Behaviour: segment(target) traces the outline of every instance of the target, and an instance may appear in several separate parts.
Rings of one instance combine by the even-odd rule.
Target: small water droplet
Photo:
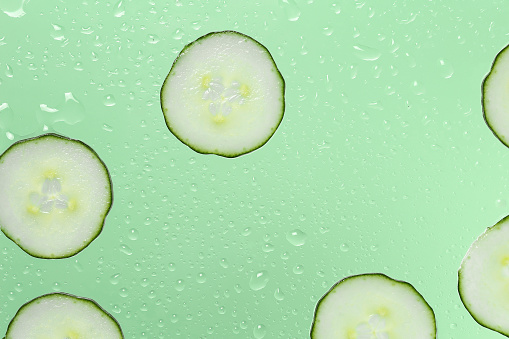
[[[117,285],[119,283],[120,279],[120,273],[117,273],[113,275],[110,278],[110,283],[113,285]]]
[[[183,291],[185,287],[185,284],[183,280],[180,279],[176,281],[175,288],[178,291]]]
[[[299,265],[296,265],[293,269],[294,274],[299,274],[299,275],[303,273],[304,271],[304,267],[302,265],[298,264]]]
[[[257,291],[262,289],[265,288],[269,280],[269,276],[267,271],[260,271],[253,274],[250,280],[249,285],[252,290]]]
[[[269,243],[265,243],[262,247],[263,252],[269,253],[270,252],[274,251],[274,245],[273,245]]]
[[[381,55],[381,52],[374,48],[368,46],[360,45],[355,45],[353,46],[354,50],[354,54],[359,58],[362,60],[369,61],[374,61],[379,59]]]
[[[113,131],[113,127],[107,124],[103,124],[102,128],[104,128],[102,129],[108,132],[112,132]]]
[[[173,39],[177,40],[181,40],[183,37],[185,33],[182,29],[178,28],[180,29],[176,29],[173,34]]]
[[[200,272],[200,274],[199,272],[196,279],[198,283],[205,283],[206,281],[206,277],[204,273]]]
[[[133,228],[133,229],[130,230],[128,236],[130,240],[137,240],[139,236],[139,234],[138,230]]]
[[[115,17],[121,17],[125,15],[125,7],[122,0],[115,4],[113,13]]]
[[[121,244],[120,247],[120,251],[125,254],[128,255],[132,255],[133,252],[132,251],[127,245],[123,244]]]
[[[229,266],[229,265],[226,259],[225,258],[221,258],[223,259],[220,259],[220,265],[224,268],[228,268]]]
[[[291,244],[295,246],[301,246],[305,244],[307,236],[305,233],[298,229],[295,229],[287,234],[286,237],[287,241]]]
[[[154,34],[149,34],[148,37],[148,43],[151,44],[157,44],[160,40],[158,36]]]
[[[65,39],[64,33],[65,31],[63,27],[57,24],[51,24],[53,28],[53,30],[50,35],[51,35],[52,38],[58,41],[61,41]]]
[[[13,76],[13,70],[11,66],[7,64],[6,65],[5,75],[10,78],[14,77]]]
[[[255,326],[253,330],[253,334],[256,339],[260,339],[264,338],[267,333],[267,331],[266,326],[262,324],[259,324]]]
[[[286,16],[287,20],[291,21],[295,21],[299,20],[301,13],[301,12],[298,6],[294,0],[280,0],[281,7],[284,9]]]
[[[452,67],[449,63],[442,59],[439,60],[440,68],[440,72],[443,78],[447,79],[451,78],[454,73],[454,71]]]
[[[274,296],[276,300],[280,301],[284,300],[285,296],[283,292],[282,292],[280,288],[277,288],[274,293]]]
[[[109,94],[104,97],[103,102],[104,105],[109,107],[112,106],[116,105],[115,97],[113,95]]]
[[[344,243],[340,245],[340,250],[343,252],[348,252],[349,250],[349,245],[345,243]]]

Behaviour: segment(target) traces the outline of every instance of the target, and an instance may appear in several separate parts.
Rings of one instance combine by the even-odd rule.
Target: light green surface
[[[375,1],[234,1],[126,1],[25,1],[23,16],[16,18],[4,14],[19,15],[21,0],[0,0],[0,109],[0,152],[17,140],[42,133],[44,128],[87,142],[109,166],[114,186],[114,203],[101,235],[85,250],[72,258],[55,261],[38,260],[27,255],[5,237],[0,237],[0,333],[4,333],[10,319],[23,303],[41,294],[62,291],[94,299],[118,319],[127,338],[306,338],[317,300],[337,281],[350,274],[378,272],[412,283],[435,310],[439,338],[499,338],[503,336],[479,326],[463,308],[457,292],[457,268],[474,238],[509,213],[509,149],[495,138],[482,119],[480,85],[496,54],[509,43],[507,20],[509,9],[505,1]],[[286,81],[286,111],[281,126],[265,146],[235,160],[197,154],[178,141],[166,128],[159,104],[159,88],[182,46],[209,32],[229,29],[248,34],[268,47]]]

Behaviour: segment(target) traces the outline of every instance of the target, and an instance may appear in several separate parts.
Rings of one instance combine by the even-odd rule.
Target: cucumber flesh
[[[321,299],[317,305],[311,330],[311,339],[421,339],[436,338],[436,326],[434,312],[425,300],[413,286],[406,282],[395,280],[383,274],[362,274],[345,278],[333,286]]]
[[[94,151],[82,142],[53,134],[47,134],[35,138],[19,141],[6,150],[0,157],[0,227],[4,234],[30,255],[41,258],[63,258],[71,256],[79,252],[98,236],[102,229],[105,217],[110,209],[112,201],[111,181],[107,168]]]
[[[482,90],[482,102],[484,118],[488,126],[500,141],[509,147],[509,46],[506,46],[503,50],[498,53],[493,63],[490,71],[483,81]]]
[[[462,302],[470,314],[480,325],[505,335],[509,337],[509,215],[481,234],[471,245],[462,262],[458,272],[458,289]]]
[[[232,31],[210,33],[196,40],[185,47],[175,61],[161,89],[161,104],[168,129],[182,142],[199,153],[214,154],[226,157],[235,157],[252,151],[264,145],[274,133],[282,120],[284,112],[284,81],[269,51],[257,41],[243,34]]]
[[[23,305],[18,311],[8,326],[6,334],[6,339],[109,339],[120,339],[124,338],[122,331],[116,320],[93,300],[62,293],[54,293],[41,296],[34,299]]]

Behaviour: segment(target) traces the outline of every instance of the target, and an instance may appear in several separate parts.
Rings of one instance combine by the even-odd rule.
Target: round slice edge
[[[106,311],[93,300],[65,293],[52,293],[37,297],[21,306],[11,321],[7,329],[6,335],[6,339],[49,338],[59,338],[78,339],[83,338],[106,339],[123,339],[124,337],[120,326],[113,316]]]
[[[473,242],[462,261],[458,273],[458,291],[463,304],[474,320],[482,326],[505,335],[509,337],[509,215],[493,226],[488,228]]]
[[[393,279],[381,273],[371,273],[346,277],[337,283],[321,298],[316,307],[311,332],[311,339],[348,339],[371,338],[402,339],[427,339],[436,338],[436,329],[435,316],[432,309],[419,292],[409,283]]]
[[[246,35],[233,31],[222,31],[209,33],[188,44],[181,52],[174,62],[161,90],[161,105],[167,126],[178,139],[196,152],[206,154],[214,154],[225,157],[236,157],[250,152],[263,146],[272,136],[282,121],[285,108],[285,82],[270,53],[261,43]]]
[[[83,142],[54,134],[46,134],[33,138],[19,141],[10,146],[0,157],[0,195],[5,198],[0,200],[0,228],[5,235],[31,256],[42,258],[66,258],[79,252],[89,245],[102,231],[105,218],[112,206],[112,187],[110,175],[105,165],[94,150]]]

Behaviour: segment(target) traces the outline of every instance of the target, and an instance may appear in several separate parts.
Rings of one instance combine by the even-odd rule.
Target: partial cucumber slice
[[[98,236],[102,229],[105,218],[112,204],[112,192],[110,176],[105,165],[91,148],[82,142],[53,134],[47,134],[35,138],[19,141],[6,150],[0,157],[0,227],[4,234],[30,255],[41,258],[63,258],[71,256],[79,252]]]
[[[7,328],[6,339],[118,339],[124,338],[122,331],[116,320],[93,300],[62,293],[54,293],[41,296],[34,299],[23,305],[18,311]]]
[[[243,34],[231,31],[209,33],[186,46],[176,59],[161,89],[161,104],[168,129],[182,142],[199,153],[214,154],[226,157],[235,157],[252,151],[264,145],[275,132],[283,117],[285,104],[284,99],[285,83],[270,53],[262,44]]]
[[[311,339],[421,339],[436,338],[436,326],[434,312],[421,295],[409,283],[396,280],[382,274],[363,274],[344,278],[333,286],[319,301],[316,308],[311,333]]]
[[[500,141],[509,147],[509,59],[509,46],[506,46],[503,50],[498,53],[493,63],[490,71],[483,81],[482,90],[482,100],[484,119],[491,130]]]
[[[480,325],[505,335],[509,337],[509,215],[488,229],[475,240],[464,257],[458,272],[458,288],[461,299],[467,310]]]

